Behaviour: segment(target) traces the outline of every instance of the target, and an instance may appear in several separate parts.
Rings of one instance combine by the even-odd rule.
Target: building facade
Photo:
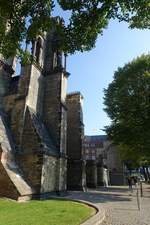
[[[87,186],[92,187],[96,187],[100,185],[104,185],[104,183],[115,184],[123,184],[124,180],[123,175],[123,166],[116,146],[113,145],[111,141],[109,141],[106,135],[98,135],[94,136],[85,136],[84,141],[84,156],[86,160],[86,177]],[[107,169],[107,180],[105,183],[106,171]]]
[[[2,58],[0,62],[0,196],[10,197],[15,199],[19,199],[23,196],[32,196],[36,194],[43,194],[49,192],[66,190],[67,164],[66,146],[67,130],[67,118],[66,95],[66,91],[68,74],[65,70],[63,60],[63,54],[57,47],[58,38],[54,28],[46,34],[37,37],[32,46],[32,54],[33,58],[32,62],[21,67],[21,75],[13,78],[15,58],[5,60]]]

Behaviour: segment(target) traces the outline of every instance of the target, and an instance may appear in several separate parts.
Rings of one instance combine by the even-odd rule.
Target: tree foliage
[[[142,55],[142,56],[125,65],[123,68],[119,68],[115,73],[113,83],[109,84],[108,88],[104,90],[105,96],[104,98],[105,110],[112,121],[110,126],[106,127],[106,131],[110,138],[112,140],[118,145],[122,146],[124,150],[130,158],[132,155],[135,159],[139,157],[139,161],[143,161],[145,156],[150,157],[150,94],[150,55]]]
[[[148,156],[144,153],[140,151],[138,150],[140,149],[136,149],[136,153],[133,148],[132,150],[131,147],[128,146],[123,144],[119,144],[118,146],[118,150],[121,158],[124,163],[125,163],[128,168],[128,169],[132,169],[137,168],[144,166],[148,166],[150,163],[150,156]]]
[[[70,12],[70,17],[69,22],[60,29],[62,29],[61,34],[63,35],[61,48],[66,52],[73,53],[76,51],[83,51],[92,49],[94,47],[98,34],[102,34],[103,30],[107,25],[111,18],[116,18],[120,21],[124,21],[128,22],[131,28],[150,28],[150,0],[129,0],[131,1],[123,0],[58,0],[56,1],[63,10]],[[49,29],[53,21],[51,16],[51,12],[55,10],[54,0],[27,0],[29,1],[21,0],[0,0],[0,52],[7,57],[15,54],[16,50],[20,48],[20,43],[25,39],[29,42],[35,38],[36,34],[45,30],[46,31]],[[7,32],[5,31],[7,26]]]
[[[31,41],[35,37],[38,32],[40,32],[44,31],[46,27],[50,26],[50,13],[53,7],[53,2],[48,0],[39,0],[41,1],[31,0],[26,1],[24,0],[0,0],[0,51],[3,55],[7,57],[16,53],[16,49],[20,49],[20,45],[23,40]]]

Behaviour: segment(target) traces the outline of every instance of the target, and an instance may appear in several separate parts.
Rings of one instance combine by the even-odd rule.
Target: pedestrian
[[[133,177],[129,176],[128,175],[127,180],[129,188],[129,191],[131,191],[131,194],[133,192],[132,181],[133,183],[132,178]]]

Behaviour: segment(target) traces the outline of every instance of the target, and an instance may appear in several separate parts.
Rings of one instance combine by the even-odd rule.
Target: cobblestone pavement
[[[101,224],[104,225],[150,225],[150,186],[149,188],[145,186],[144,187],[144,197],[140,199],[140,204],[141,208],[142,209],[138,210],[137,199],[136,191],[135,189],[131,197],[128,192],[128,195],[127,192],[124,196],[126,199],[125,201],[121,201],[111,202],[112,201],[103,204],[104,207],[106,212],[106,220]],[[122,195],[123,197],[123,192],[122,191]],[[126,194],[126,198],[125,196]]]
[[[104,208],[106,213],[106,217],[105,221],[103,221],[102,225],[150,225],[150,185],[145,185],[144,183],[143,188],[143,195],[144,195],[140,200],[141,209],[139,210],[138,211],[137,198],[137,191],[135,188],[134,190],[131,197],[127,186],[114,186],[107,188],[109,189],[102,188],[95,190],[87,190],[89,191],[84,193],[78,192],[71,192],[71,198],[78,198],[84,200],[89,201],[95,204]]]

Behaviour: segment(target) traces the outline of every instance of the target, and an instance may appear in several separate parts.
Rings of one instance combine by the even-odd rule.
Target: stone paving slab
[[[104,203],[103,206],[105,210],[106,214],[106,218],[104,222],[100,225],[150,225],[150,186],[144,185],[144,197],[140,199],[141,210],[138,209],[137,200],[136,190],[135,189],[132,195],[128,197],[129,193],[130,192],[125,193],[127,200],[122,202],[118,201],[114,202],[109,201],[108,203]],[[124,193],[122,191],[122,197]]]
[[[70,192],[69,194],[69,198],[76,199],[84,200],[90,202],[98,207],[105,210],[106,218],[104,221],[101,221],[101,225],[150,225],[150,185],[143,185],[143,189],[144,197],[140,199],[141,209],[142,210],[138,210],[136,191],[135,189],[131,197],[127,186],[114,186],[107,188],[109,189],[104,188],[100,188],[96,190],[92,190],[90,189],[86,192]],[[96,225],[96,222],[95,224],[91,223],[87,223],[87,225]]]

